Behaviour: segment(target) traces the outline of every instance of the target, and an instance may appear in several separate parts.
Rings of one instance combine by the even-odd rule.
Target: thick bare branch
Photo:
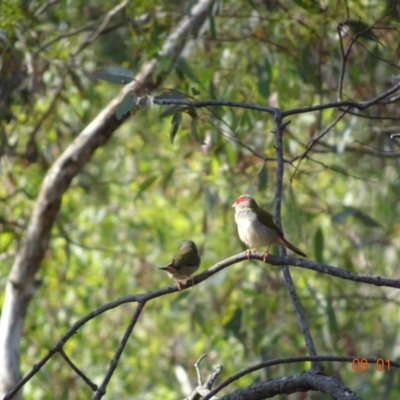
[[[285,376],[267,381],[253,384],[245,388],[239,389],[230,394],[219,398],[221,400],[239,400],[243,399],[250,400],[261,400],[272,397],[279,394],[289,394],[297,392],[315,391],[327,393],[334,399],[340,400],[344,399],[355,400],[361,400],[361,397],[334,378],[326,375],[313,373],[307,371],[291,376]]]
[[[285,358],[273,359],[256,364],[250,367],[246,368],[231,376],[227,379],[218,385],[205,396],[203,400],[211,400],[211,396],[217,393],[232,383],[249,374],[260,370],[266,368],[273,366],[285,364],[304,362],[306,361],[313,362],[323,362],[321,361],[335,362],[352,363],[355,357],[337,356],[326,356],[309,356],[291,357]],[[373,365],[377,363],[379,359],[377,358],[364,358],[365,362]],[[396,367],[400,367],[400,363],[395,363]],[[275,378],[279,380],[283,378]]]

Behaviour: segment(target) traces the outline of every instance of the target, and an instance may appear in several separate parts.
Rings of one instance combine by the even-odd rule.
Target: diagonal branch
[[[92,398],[94,400],[99,400],[104,396],[106,392],[106,388],[111,378],[117,367],[119,359],[120,359],[123,351],[133,330],[140,315],[143,310],[146,303],[144,302],[138,302],[138,305],[133,315],[129,324],[114,356],[110,363],[110,365],[105,377],[104,378],[102,383],[97,390],[95,394]]]

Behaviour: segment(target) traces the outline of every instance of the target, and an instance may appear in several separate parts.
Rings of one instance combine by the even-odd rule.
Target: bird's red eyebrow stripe
[[[236,201],[236,204],[238,204],[247,200],[248,199],[244,196],[239,197]]]

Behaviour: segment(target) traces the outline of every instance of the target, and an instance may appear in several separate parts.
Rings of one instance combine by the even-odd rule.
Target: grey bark
[[[332,399],[341,400],[345,399],[350,400],[362,400],[357,394],[332,377],[321,374],[317,374],[306,371],[292,376],[285,376],[264,382],[257,383],[235,391],[218,399],[223,400],[239,400],[243,399],[250,400],[260,400],[274,397],[279,394],[290,394],[298,392],[313,391],[322,392],[330,395]]]

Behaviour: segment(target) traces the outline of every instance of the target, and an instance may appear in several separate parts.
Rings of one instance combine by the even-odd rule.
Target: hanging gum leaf
[[[172,126],[171,127],[170,133],[170,137],[171,145],[173,142],[175,137],[177,132],[178,132],[180,125],[182,121],[182,114],[180,113],[175,115],[174,115],[171,121]]]
[[[317,262],[324,262],[323,256],[324,244],[324,236],[323,232],[321,228],[318,228],[315,234],[314,239],[315,257]]]
[[[128,92],[124,97],[120,104],[117,106],[116,111],[116,118],[119,120],[124,116],[129,113],[132,109],[137,103],[137,96],[132,92]]]
[[[197,130],[197,120],[195,117],[193,120],[192,118],[191,128],[191,132],[192,136],[196,142],[197,143],[201,145],[206,145],[206,144],[203,140],[202,141],[198,135]]]
[[[181,105],[174,105],[170,107],[169,107],[161,113],[160,112],[159,118],[163,118],[178,114],[183,112],[187,110],[187,106]]]
[[[111,67],[97,70],[92,72],[92,77],[96,79],[104,80],[113,83],[122,84],[126,84],[131,82],[134,80],[134,76],[133,72],[128,69],[121,67]]]
[[[185,58],[181,57],[179,57],[176,63],[176,69],[189,79],[199,84],[200,82],[187,62]]]
[[[184,100],[188,99],[188,97],[180,92],[179,92],[175,90],[167,90],[162,93],[161,94],[154,97],[155,100],[174,99],[180,100]]]
[[[258,183],[259,189],[265,189],[267,186],[268,180],[268,176],[267,171],[266,164],[265,161],[259,173],[258,174]]]

